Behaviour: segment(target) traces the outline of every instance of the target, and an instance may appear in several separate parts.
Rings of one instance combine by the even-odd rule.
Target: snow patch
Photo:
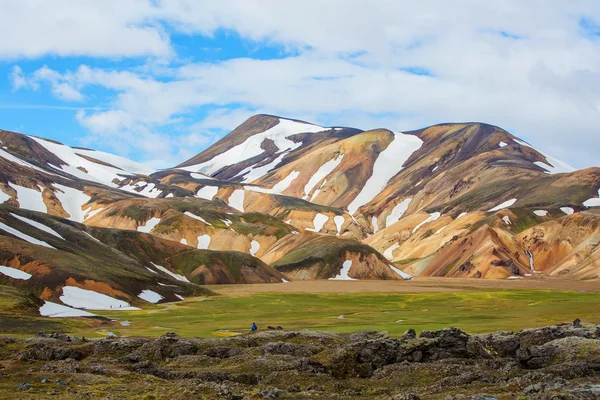
[[[537,210],[533,212],[536,216],[542,217],[546,217],[548,215],[548,211],[544,210]]]
[[[186,245],[188,244],[186,239],[184,238],[183,237],[180,241],[180,243]]]
[[[573,208],[569,207],[561,207],[560,210],[564,213],[568,215],[570,215],[574,214],[575,210]]]
[[[443,227],[437,230],[434,234],[435,235],[437,235],[441,233],[447,226],[443,226]]]
[[[340,272],[340,273],[333,278],[329,278],[329,280],[356,280],[356,279],[349,277],[348,274],[352,265],[352,260],[347,260],[343,262],[343,264],[342,268]]]
[[[517,201],[517,199],[512,199],[507,201],[506,201],[497,206],[492,208],[493,209],[488,210],[488,212],[493,212],[497,211],[510,207],[516,203]]]
[[[334,222],[336,226],[337,230],[337,235],[339,236],[341,233],[342,227],[345,221],[345,218],[342,216],[338,215],[334,217]]]
[[[5,151],[0,149],[0,157],[1,157],[9,161],[38,171],[56,176],[56,174],[50,172],[40,168],[34,165],[20,159]]]
[[[499,143],[499,147],[500,147],[502,148],[507,146],[508,144],[502,141],[500,142]]]
[[[157,303],[164,298],[162,295],[151,290],[144,290],[137,296],[140,298],[146,301],[154,304]]]
[[[0,266],[0,274],[2,274],[10,277],[14,279],[22,280],[26,280],[31,279],[32,275],[21,270],[6,266]]]
[[[440,212],[436,212],[432,214],[430,214],[430,216],[428,218],[419,224],[413,229],[413,233],[414,233],[422,226],[430,222],[432,222],[440,218],[441,217],[441,213]]]
[[[176,297],[183,301],[184,299],[184,297],[178,294],[174,294]]]
[[[208,249],[211,241],[211,237],[207,234],[204,234],[197,237],[197,243],[198,241],[197,248],[200,249]]]
[[[511,225],[512,223],[509,216],[505,216],[503,217],[502,218],[502,219],[506,225]]]
[[[253,256],[255,256],[259,250],[260,248],[260,244],[258,241],[254,240],[251,241],[250,254]]]
[[[54,247],[47,243],[41,240],[39,240],[17,230],[1,222],[0,223],[0,229],[4,230],[4,231],[13,235],[32,244],[38,245],[50,248],[55,249]]]
[[[456,219],[457,221],[460,217],[461,218],[467,215],[467,214],[468,213],[464,212],[460,214],[459,214]]]
[[[139,310],[139,308],[131,307],[129,303],[114,298],[91,290],[82,289],[74,286],[66,286],[61,289],[63,293],[60,297],[60,300],[65,304],[72,307],[85,309],[98,310],[109,310],[113,309],[128,310]]]
[[[11,199],[12,198],[1,190],[0,191],[0,204],[1,204]]]
[[[525,249],[524,251],[526,255],[527,255],[529,259],[529,263],[531,271],[535,271],[534,264],[534,259],[533,255],[529,250]]]
[[[378,220],[376,216],[372,216],[372,219],[373,233],[377,233],[379,231]]]
[[[161,219],[156,217],[153,217],[145,223],[145,225],[140,226],[136,227],[139,232],[149,233],[150,232],[160,223]]]
[[[56,318],[75,317],[90,317],[95,316],[95,314],[69,307],[59,304],[47,301],[45,301],[43,306],[40,307],[39,312],[41,316]]]
[[[403,169],[403,165],[413,153],[421,147],[423,143],[422,140],[412,135],[406,135],[402,133],[394,133],[394,139],[385,150],[380,153],[373,167],[373,172],[371,176],[367,181],[360,192],[348,206],[349,213],[353,216],[360,207],[374,199],[386,186],[390,179]]]
[[[289,283],[289,281],[283,278],[282,279],[282,283]]]
[[[304,199],[308,198],[309,194],[319,182],[328,176],[341,162],[344,156],[342,153],[335,158],[328,161],[321,165],[317,171],[313,174],[304,188]]]
[[[205,179],[214,180],[216,179],[212,177],[207,175],[196,173],[190,173],[191,178],[196,179]]]
[[[600,207],[600,198],[592,198],[583,203],[584,206],[589,207]],[[600,190],[599,188],[598,195],[600,197]]]
[[[330,218],[326,215],[319,213],[317,213],[314,218],[313,220],[313,224],[314,228],[306,228],[307,231],[320,232],[324,225],[329,219]]]
[[[386,219],[386,227],[388,227],[399,221],[407,210],[413,198],[407,198],[401,202],[396,205]]]
[[[14,214],[15,213],[10,213],[11,216],[20,220],[34,227],[52,235],[63,240],[65,240],[62,236],[52,229],[45,225],[36,221]]]
[[[14,189],[17,193],[17,199],[20,208],[47,213],[48,211],[46,206],[43,201],[42,193],[43,189],[38,185],[39,191],[21,186],[15,184],[9,183],[9,186]]]
[[[523,279],[523,277],[519,276],[510,276],[505,279],[507,279],[511,280],[518,279]]]
[[[393,260],[393,252],[400,247],[400,244],[398,243],[394,243],[394,244],[385,250],[383,254],[384,257],[389,260]]]
[[[243,189],[238,189],[234,191],[233,191],[228,200],[229,206],[230,206],[242,212],[244,212],[244,205],[243,207],[245,192]]]
[[[196,197],[205,199],[209,200],[213,200],[214,196],[218,193],[219,187],[213,186],[205,186],[198,190],[197,194],[196,192]]]
[[[89,208],[88,207],[85,211],[84,221],[85,220],[90,219],[100,212],[104,210],[104,208],[99,208],[95,210],[91,211],[87,211],[91,209]]]
[[[261,163],[255,164],[245,169],[235,176],[244,176],[242,182],[251,182],[257,180],[261,178],[276,167],[283,159],[289,152],[283,152],[276,158],[268,164],[262,166],[256,167],[256,165]]]

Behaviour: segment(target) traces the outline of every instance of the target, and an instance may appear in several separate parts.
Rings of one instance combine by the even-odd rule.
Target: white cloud
[[[600,5],[594,1],[488,1],[462,0],[449,7],[446,1],[408,2],[381,0],[276,1],[270,0],[85,2],[64,0],[61,7],[28,7],[25,1],[11,11],[15,21],[31,12],[31,25],[48,31],[37,43],[26,35],[11,43],[0,43],[0,57],[34,57],[44,54],[132,57],[151,56],[142,68],[115,70],[82,65],[74,72],[41,68],[29,78],[19,69],[13,69],[12,81],[15,90],[46,81],[57,98],[84,101],[83,93],[100,86],[112,94],[107,100],[111,109],[78,113],[78,121],[91,132],[89,140],[113,144],[122,151],[144,150],[146,158],[169,150],[171,159],[213,142],[216,133],[233,128],[251,114],[258,111],[304,119],[328,125],[350,125],[365,129],[375,127],[408,130],[439,122],[458,121],[484,121],[504,127],[534,143],[540,149],[556,155],[577,166],[600,165],[600,157],[589,150],[600,147],[600,39],[582,31],[581,18],[600,21]],[[293,51],[286,59],[231,59],[216,63],[178,64],[169,58],[175,55],[169,33],[215,35],[220,29],[234,32],[261,45],[277,45]],[[200,106],[211,110],[199,121],[191,121]],[[78,36],[71,33],[88,23],[90,29]],[[434,76],[422,76],[409,71],[422,71]],[[159,147],[144,143],[156,139]]]
[[[12,71],[10,77],[13,89],[15,91],[21,88],[24,88],[28,86],[28,83],[25,77],[24,77],[22,69],[18,66],[17,65],[13,66]]]

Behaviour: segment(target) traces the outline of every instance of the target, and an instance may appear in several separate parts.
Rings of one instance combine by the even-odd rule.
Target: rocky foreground
[[[483,335],[470,335],[456,328],[422,332],[417,336],[413,330],[407,331],[401,339],[394,339],[379,331],[365,331],[348,334],[312,331],[266,331],[236,337],[215,339],[188,339],[169,333],[157,339],[124,337],[84,341],[75,337],[70,343],[64,334],[40,334],[28,339],[0,338],[0,398],[70,398],[217,399],[289,398],[294,399],[487,399],[600,399],[600,325],[582,324],[577,320],[569,324],[524,330],[517,333],[501,331]]]

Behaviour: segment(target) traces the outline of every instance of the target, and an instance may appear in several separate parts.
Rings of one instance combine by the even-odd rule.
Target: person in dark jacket
[[[251,329],[252,332],[254,332],[258,330],[258,325],[257,327],[256,323],[253,323]]]

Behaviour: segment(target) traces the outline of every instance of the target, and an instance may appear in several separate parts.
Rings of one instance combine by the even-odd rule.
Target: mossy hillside
[[[355,252],[365,255],[376,253],[374,249],[367,245],[353,240],[342,239],[332,236],[314,235],[314,238],[292,249],[281,258],[274,263],[272,266],[282,272],[293,270],[317,264],[319,265],[318,278],[327,278],[337,273],[342,262],[343,255],[348,251]]]

